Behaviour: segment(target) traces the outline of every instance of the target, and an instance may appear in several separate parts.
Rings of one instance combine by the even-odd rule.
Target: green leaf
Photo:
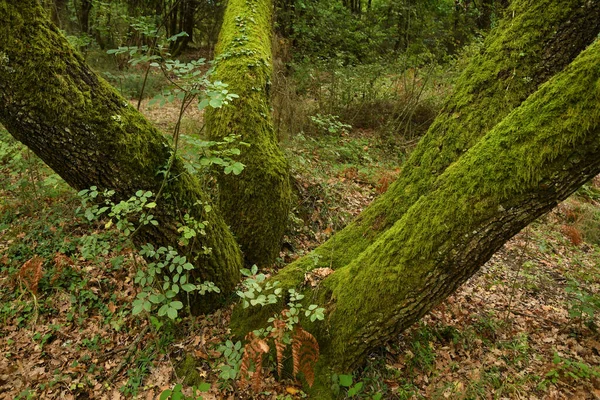
[[[203,110],[205,108],[209,105],[209,101],[208,99],[204,99],[198,103],[198,108],[199,110]]]
[[[167,315],[169,318],[173,320],[177,318],[178,313],[176,309],[174,308],[168,308]]]
[[[205,382],[197,386],[196,389],[201,392],[208,392],[210,389],[212,384]]]
[[[339,382],[340,386],[346,387],[350,387],[352,385],[353,379],[352,375],[339,375]]]
[[[183,308],[183,306],[182,302],[178,301],[174,301],[170,303],[170,307],[175,308],[173,309],[179,310]]]
[[[189,292],[191,292],[196,289],[196,285],[189,283],[187,283],[181,286],[181,287],[184,291]]]
[[[133,316],[134,315],[138,315],[143,309],[143,302],[138,302],[134,307],[132,311]]]
[[[245,167],[245,165],[239,162],[235,162],[231,167],[232,167],[232,171],[234,175],[238,175],[242,172]]]
[[[157,315],[162,317],[163,316],[166,314],[168,309],[169,309],[168,305],[165,304],[159,309]]]
[[[210,106],[214,108],[219,108],[222,106],[223,102],[223,100],[219,98],[211,98],[209,102]]]
[[[353,387],[348,390],[348,396],[353,396],[359,393],[361,390],[363,386],[363,382],[357,382]]]
[[[161,295],[154,294],[149,297],[149,301],[155,304],[158,304],[164,300],[164,296],[162,295]]]

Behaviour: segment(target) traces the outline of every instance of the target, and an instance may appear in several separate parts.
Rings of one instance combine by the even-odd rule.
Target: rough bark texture
[[[262,266],[271,264],[278,255],[291,204],[291,189],[287,162],[278,146],[276,135],[273,128],[269,99],[269,89],[272,75],[271,54],[271,20],[272,0],[230,0],[227,6],[216,51],[217,59],[215,78],[229,85],[228,89],[239,96],[234,105],[207,112],[206,119],[209,135],[213,138],[220,138],[232,134],[241,135],[243,141],[249,143],[251,147],[242,149],[241,161],[246,167],[240,176],[219,175],[220,205],[226,219],[237,237],[248,263]]]
[[[480,54],[475,57],[459,79],[452,95],[405,165],[397,181],[353,222],[313,252],[320,257],[306,257],[284,269],[278,279],[288,282],[292,286],[302,280],[306,270],[317,267],[331,267],[335,269],[348,264],[404,215],[407,210],[423,195],[429,192],[436,179],[450,165],[458,159],[486,133],[554,74],[566,67],[579,53],[597,37],[600,30],[600,1],[576,0],[525,0],[513,2],[506,13],[507,18],[488,37]]]
[[[600,110],[597,106],[599,99],[600,47],[597,41],[570,65],[576,53],[571,49],[562,53],[570,55],[556,58],[552,65],[544,62],[547,46],[558,46],[562,49],[577,45],[579,52],[596,37],[599,27],[598,18],[591,24],[579,24],[584,41],[554,40],[564,28],[576,23],[576,18],[598,12],[598,2],[525,1],[513,2],[509,17],[487,41],[486,48],[465,71],[443,111],[409,160],[398,182],[354,223],[317,250],[322,257],[320,266],[335,266],[336,272],[322,282],[317,290],[306,290],[307,302],[325,306],[328,312],[326,324],[309,327],[319,340],[324,355],[320,367],[323,373],[334,367],[337,372],[350,370],[363,360],[368,351],[417,320],[467,279],[507,240],[530,222],[547,211],[600,171]],[[270,314],[282,308],[282,304],[260,310],[237,310],[232,321],[234,329],[239,333],[262,326]],[[291,264],[274,277],[286,288],[302,285],[306,271],[313,267],[316,257]],[[550,70],[555,77],[543,84],[532,82]]]
[[[165,168],[171,158],[172,150],[163,136],[120,95],[86,66],[82,58],[46,18],[43,10],[36,0],[25,0],[20,2],[0,1],[0,121],[13,136],[31,149],[74,188],[81,189],[93,186],[114,189],[120,198],[127,198],[140,189],[158,192],[163,179],[156,172]],[[177,246],[178,233],[175,224],[187,212],[201,221],[208,220],[207,235],[190,250],[197,266],[196,275],[202,279],[212,281],[227,294],[238,283],[241,254],[233,237],[218,212],[204,213],[203,208],[195,203],[208,201],[196,179],[186,173],[181,161],[176,159],[171,170],[171,176],[155,214],[159,222],[159,227],[140,231],[137,242]],[[210,305],[216,298],[198,299],[197,310]],[[210,256],[200,255],[203,245],[213,250]]]

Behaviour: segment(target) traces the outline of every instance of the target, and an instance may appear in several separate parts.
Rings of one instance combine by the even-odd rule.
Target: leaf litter
[[[415,325],[371,355],[365,367],[355,373],[354,382],[364,382],[363,393],[381,393],[385,399],[423,398],[600,399],[600,343],[598,314],[593,309],[577,314],[573,312],[600,295],[600,278],[598,272],[600,253],[599,243],[589,243],[581,232],[584,222],[576,210],[592,206],[599,212],[597,200],[581,194],[568,200],[510,240],[472,279]],[[94,261],[83,259],[72,245],[85,229],[75,218],[63,216],[52,222],[66,236],[61,239],[68,253],[48,250],[36,219],[60,204],[72,203],[70,191],[40,203],[38,213],[23,212],[24,203],[14,193],[2,187],[0,213],[18,215],[20,226],[39,229],[28,233],[14,223],[0,225],[0,398],[81,399],[156,399],[159,393],[184,380],[177,369],[188,353],[198,361],[195,369],[200,379],[211,384],[210,392],[202,394],[205,399],[276,398],[280,395],[301,398],[304,394],[291,379],[276,380],[273,373],[263,376],[261,395],[235,384],[223,386],[217,376],[224,361],[217,347],[231,337],[228,325],[232,307],[201,317],[187,318],[176,328],[157,334],[148,321],[131,316],[131,303],[138,290],[133,284],[135,271],[130,248]],[[307,213],[296,209],[299,222],[296,230],[288,233],[289,246],[280,256],[288,262],[311,250],[342,227],[388,185],[385,169],[365,172],[355,165],[338,168],[332,164],[321,166],[323,173],[307,174],[312,167],[294,169],[294,180]],[[22,266],[37,263],[35,256],[44,259],[37,287],[17,277]],[[325,269],[307,277],[313,285],[332,272]],[[31,257],[22,258],[14,249],[28,246]],[[109,260],[122,256],[123,263],[116,269]],[[316,149],[303,148],[306,153],[319,156]],[[579,240],[567,226],[575,228],[583,239]],[[576,281],[575,292],[566,289]],[[597,178],[591,187],[599,187]]]

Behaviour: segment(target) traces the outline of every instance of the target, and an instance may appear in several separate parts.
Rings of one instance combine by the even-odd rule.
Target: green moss
[[[532,221],[549,210],[600,171],[600,42],[596,41],[563,71],[552,78],[502,120],[455,162],[437,176],[429,191],[418,199],[393,226],[382,234],[356,258],[321,282],[318,290],[304,288],[308,301],[326,307],[327,317],[323,325],[308,328],[319,340],[322,356],[318,366],[324,375],[331,371],[344,372],[356,367],[372,349],[408,327],[455,290],[479,269],[503,243]],[[287,267],[281,275],[301,283],[303,270],[310,266],[302,262]]]
[[[319,257],[305,257],[285,267],[272,279],[284,282],[284,288],[301,286],[303,282],[305,273],[315,267],[325,267],[340,268],[354,261],[374,242],[397,222],[417,200],[436,186],[436,180],[451,164],[457,160],[493,127],[535,91],[543,74],[562,69],[561,65],[545,66],[542,59],[546,44],[553,39],[559,27],[565,24],[577,14],[591,11],[582,8],[585,2],[573,0],[559,3],[550,0],[528,1],[513,2],[507,13],[510,17],[502,21],[499,27],[490,34],[481,53],[473,59],[458,81],[454,92],[438,116],[405,165],[397,181],[353,222],[314,251]],[[427,223],[442,224],[441,216],[433,215]],[[260,325],[260,315],[245,316]],[[559,45],[567,48],[572,45],[567,41]],[[430,246],[428,240],[422,245]]]
[[[194,357],[188,354],[186,354],[185,358],[178,364],[176,368],[176,372],[178,377],[183,378],[182,385],[185,387],[198,386],[204,382],[201,377],[197,369],[198,363]]]
[[[289,179],[288,165],[278,145],[272,122],[269,98],[269,90],[272,72],[271,59],[271,22],[272,2],[268,0],[230,0],[227,6],[217,48],[217,62],[214,79],[227,83],[230,91],[240,96],[232,105],[207,112],[206,118],[209,135],[214,138],[220,138],[232,134],[239,134],[251,147],[242,149],[241,162],[247,166],[240,176],[223,175],[219,177],[220,205],[225,217],[238,239],[248,263],[262,266],[271,264],[278,255],[291,204],[291,189]]]
[[[0,1],[0,52],[3,61],[0,67],[0,121],[13,136],[29,147],[74,188],[81,189],[93,186],[114,189],[120,198],[127,198],[140,189],[158,192],[164,178],[159,173],[168,164],[173,151],[161,133],[154,127],[107,83],[88,68],[82,58],[69,44],[59,31],[47,19],[45,13],[36,0],[19,2]],[[212,281],[219,286],[224,294],[232,290],[239,280],[239,269],[242,265],[241,254],[233,237],[218,212],[205,213],[196,203],[208,201],[197,180],[188,174],[180,160],[176,160],[171,170],[171,177],[155,210],[159,227],[143,230],[137,238],[138,242],[177,247],[178,234],[176,224],[182,214],[188,213],[202,221],[208,221],[207,236],[196,243],[194,248],[179,250],[192,255],[200,278]],[[217,301],[216,297],[198,299],[197,306],[214,305]],[[200,256],[203,245],[213,250],[210,256]]]
[[[542,87],[494,128],[436,180],[434,190],[420,198],[399,221],[349,265],[336,271],[323,285],[331,290],[334,304],[329,318],[330,348],[326,350],[331,365],[342,369],[352,367],[368,350],[394,333],[406,328],[466,280],[507,240],[530,222],[551,208],[600,171],[600,110],[597,106],[600,99],[600,43],[596,42],[565,70]]]
[[[559,71],[572,60],[568,57],[554,61],[553,65],[546,65],[547,48],[564,26],[573,25],[573,20],[587,13],[597,13],[597,5],[578,0],[559,2],[552,0],[513,1],[506,14],[507,18],[488,37],[481,53],[474,58],[458,80],[454,91],[438,116],[407,162],[396,182],[352,223],[314,251],[321,257],[316,267],[328,267],[339,268],[351,262],[375,240],[401,218],[408,209],[423,195],[429,192],[445,169],[464,154],[511,111],[517,107],[550,76]],[[555,44],[550,51],[558,53],[566,49],[576,49],[575,54],[583,49],[581,42],[575,42],[580,34]],[[313,263],[301,260],[287,268],[291,270],[313,267]]]

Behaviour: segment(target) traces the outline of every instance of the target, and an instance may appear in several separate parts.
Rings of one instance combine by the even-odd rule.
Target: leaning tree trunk
[[[81,57],[68,43],[55,26],[50,23],[36,0],[15,1],[0,1],[0,121],[13,136],[31,149],[74,188],[81,189],[93,186],[116,190],[118,198],[127,198],[141,189],[157,193],[162,184],[162,175],[156,174],[170,163],[173,150],[162,135],[139,113],[107,83],[90,70]],[[197,277],[214,282],[226,294],[238,283],[241,257],[237,244],[218,212],[205,212],[202,204],[208,201],[197,180],[186,172],[181,160],[176,158],[173,163],[168,181],[154,213],[159,223],[156,228],[141,230],[136,242],[177,247],[179,234],[176,225],[184,214],[188,213],[199,221],[208,221],[205,236],[191,248],[182,249],[195,260]],[[214,299],[200,299],[194,308],[201,309],[213,303]],[[213,249],[210,255],[204,255],[203,246]]]
[[[387,318],[396,322],[393,331],[403,329],[447,295],[474,271],[503,242],[533,218],[545,211],[595,172],[586,171],[581,178],[563,181],[565,186],[554,195],[546,194],[536,209],[529,212],[523,195],[535,196],[534,189],[523,187],[507,193],[505,203],[523,201],[521,208],[513,207],[518,214],[513,225],[507,223],[506,232],[498,230],[487,253],[483,251],[473,263],[463,270],[464,278],[447,275],[445,283],[417,281],[411,278],[429,270],[416,264],[405,264],[403,251],[413,251],[420,246],[429,251],[421,254],[423,265],[445,259],[455,262],[450,256],[465,257],[457,251],[461,245],[453,231],[481,232],[480,220],[473,221],[460,215],[462,204],[450,201],[457,209],[445,207],[456,214],[455,223],[466,223],[455,229],[444,221],[443,210],[433,209],[432,215],[414,216],[417,204],[424,209],[432,206],[433,193],[438,193],[448,167],[455,171],[467,154],[474,154],[472,148],[487,133],[517,107],[528,112],[534,120],[539,112],[532,110],[541,100],[525,105],[523,101],[553,75],[562,70],[596,37],[600,27],[598,2],[576,1],[564,2],[548,1],[540,2],[514,2],[509,13],[510,21],[504,21],[490,37],[483,52],[474,59],[459,81],[456,91],[404,167],[399,179],[381,198],[363,212],[356,222],[340,232],[314,252],[322,257],[306,257],[285,268],[272,278],[288,288],[301,286],[308,271],[316,266],[338,269],[324,284],[320,299],[337,315],[340,304],[335,298],[345,298],[345,309],[358,316],[362,304],[371,301],[379,307],[382,301],[400,306],[395,316],[390,309],[381,319],[372,307],[356,322],[382,329],[382,334],[365,341],[365,346],[342,357],[338,347],[343,340],[360,341],[358,333],[351,328],[347,331],[338,320],[327,325],[332,337],[344,337],[334,343],[325,335],[321,337],[329,355],[327,364],[344,370],[360,362],[365,351],[381,341],[391,330],[379,324]],[[236,310],[232,323],[237,333],[264,326],[267,318],[281,308],[283,304],[261,310]],[[413,293],[387,298],[386,292],[394,293],[400,290],[419,289],[430,298],[411,297]],[[497,167],[494,160],[479,159],[483,169]],[[353,285],[358,287],[363,284],[371,290],[353,292]],[[399,232],[403,233],[404,244],[393,240]],[[506,131],[506,120],[503,131],[495,127],[496,136]],[[445,239],[449,240],[436,246],[434,239]],[[568,98],[561,97],[561,105],[568,106]],[[412,308],[417,311],[408,313],[401,307]],[[434,228],[445,230],[442,234],[434,233]],[[557,154],[557,156],[567,159],[568,153]],[[561,119],[553,121],[559,130]],[[334,284],[340,276],[348,279]],[[370,311],[375,318],[366,319]],[[476,196],[492,195],[476,192]],[[493,212],[493,206],[483,211]],[[595,157],[590,157],[590,164],[594,163]],[[381,258],[374,262],[378,253]],[[414,217],[408,219],[407,212]],[[315,294],[306,297],[313,299]]]
[[[453,93],[441,112],[409,158],[396,182],[352,223],[315,250],[313,254],[317,256],[305,257],[282,270],[278,279],[288,282],[293,286],[301,282],[307,269],[323,267],[339,268],[350,263],[375,240],[392,227],[421,196],[429,192],[437,178],[450,165],[457,160],[486,133],[554,74],[564,68],[588,45],[597,37],[600,30],[600,1],[576,0],[561,1],[555,0],[525,0],[513,2],[500,26],[490,34],[481,53],[477,55],[463,73]]]
[[[226,219],[237,237],[248,263],[263,266],[272,263],[278,255],[291,204],[291,190],[287,163],[279,147],[272,121],[269,97],[269,91],[272,73],[271,56],[271,22],[272,0],[230,0],[227,6],[216,51],[217,61],[214,78],[229,84],[228,90],[240,96],[234,104],[217,110],[209,110],[206,115],[207,127],[211,138],[218,139],[232,134],[241,135],[241,140],[251,145],[242,149],[241,162],[247,166],[239,176],[219,175],[220,205]]]
[[[326,321],[305,327],[317,337],[322,352],[321,359],[317,364],[321,379],[331,371],[344,372],[351,370],[364,360],[369,351],[408,327],[454,291],[471,276],[510,238],[535,219],[550,210],[588,180],[600,172],[600,46],[598,39],[583,52],[564,70],[552,78],[500,122],[437,178],[427,194],[420,197],[399,220],[356,258],[321,281],[316,289],[304,289],[308,303],[317,304],[326,308]],[[324,399],[326,391],[317,396]],[[253,323],[246,321],[246,329]]]

